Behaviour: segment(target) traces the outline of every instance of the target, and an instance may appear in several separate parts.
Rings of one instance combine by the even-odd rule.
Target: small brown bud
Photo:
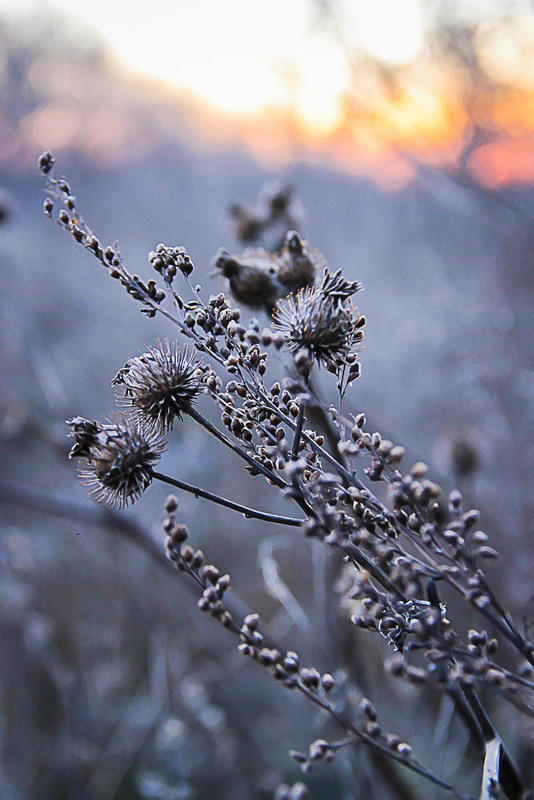
[[[230,577],[227,573],[217,580],[217,589],[224,593],[229,590],[231,583]]]
[[[176,511],[178,507],[178,501],[175,495],[169,495],[165,503],[165,510],[168,514],[172,513]]]
[[[225,610],[221,615],[220,620],[221,624],[225,627],[228,628],[232,626],[233,620],[232,616],[230,612]]]
[[[189,533],[187,526],[180,523],[176,523],[172,528],[169,533],[169,537],[171,542],[173,546],[178,546],[182,544],[188,539]]]
[[[309,749],[309,755],[312,760],[321,760],[326,754],[330,749],[329,743],[323,739],[319,739],[310,744]]]
[[[187,545],[182,548],[182,558],[185,563],[189,564],[193,561],[194,555],[194,551],[192,547]]]
[[[259,623],[259,614],[250,614],[245,617],[243,622],[243,626],[247,628],[250,631],[256,631]]]
[[[44,175],[48,175],[54,166],[55,160],[52,154],[49,150],[45,150],[39,157],[38,162],[38,168],[42,171]]]
[[[409,666],[406,672],[406,676],[408,681],[416,685],[423,685],[427,683],[428,679],[428,674],[425,669]]]
[[[220,574],[218,569],[213,565],[209,564],[204,566],[201,572],[201,576],[204,580],[209,582],[214,585],[216,584]]]
[[[381,734],[381,726],[377,722],[369,721],[366,725],[365,731],[370,737],[374,738],[378,738]]]
[[[371,702],[366,698],[362,698],[359,704],[359,707],[362,713],[371,721],[376,721],[377,717],[377,713],[375,708]]]
[[[334,688],[335,684],[335,680],[331,674],[325,672],[321,679],[321,686],[325,692],[330,692]]]

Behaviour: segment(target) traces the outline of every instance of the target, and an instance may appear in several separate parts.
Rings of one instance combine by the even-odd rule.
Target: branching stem
[[[159,472],[151,470],[153,478],[187,492],[199,497],[241,513],[244,517],[273,523],[296,527],[299,527],[306,521],[301,519],[282,516],[265,512],[245,506],[239,503],[232,501],[203,489],[192,485]]]
[[[274,484],[280,488],[287,488],[287,484],[277,475],[267,468],[260,462],[255,461],[253,457],[218,429],[194,408],[190,408],[187,413],[193,419],[222,443],[230,449],[252,467],[258,470]]]

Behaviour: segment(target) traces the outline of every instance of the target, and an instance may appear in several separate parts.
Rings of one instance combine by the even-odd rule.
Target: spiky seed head
[[[134,420],[120,416],[117,420],[109,420],[103,423],[93,422],[77,417],[69,422],[75,443],[73,450],[80,444],[80,433],[84,428],[91,433],[83,441],[83,448],[76,453],[70,453],[82,457],[84,464],[79,470],[80,479],[90,495],[95,499],[109,507],[123,507],[135,502],[152,481],[152,467],[160,458],[165,448],[163,440],[140,429]]]
[[[354,360],[357,353],[357,345],[363,337],[361,329],[363,320],[350,302],[340,302],[338,298],[327,295],[318,287],[306,287],[295,296],[291,295],[278,303],[274,326],[283,334],[286,346],[294,356],[301,351],[307,352],[311,360],[328,367],[336,369]]]
[[[180,350],[176,342],[158,342],[157,346],[149,348],[147,352],[128,361],[124,367],[120,369],[113,381],[120,393],[119,402],[122,407],[133,413],[143,427],[155,432],[162,433],[173,428],[175,418],[181,419],[183,413],[190,411],[195,400],[203,389],[198,361],[186,349]]]

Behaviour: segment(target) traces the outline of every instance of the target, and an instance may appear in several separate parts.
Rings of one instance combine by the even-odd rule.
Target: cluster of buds
[[[156,281],[150,279],[146,282],[141,279],[139,275],[135,274],[132,275],[124,268],[120,254],[116,245],[105,247],[103,263],[109,267],[109,271],[110,277],[119,280],[124,287],[127,293],[135,300],[141,303],[143,307],[141,311],[150,318],[155,316],[157,312],[157,307],[166,299],[166,292],[162,289],[158,287]],[[95,249],[88,245],[88,249]]]
[[[201,611],[208,613],[225,627],[230,628],[234,626],[232,615],[224,606],[223,601],[224,595],[230,588],[230,578],[227,574],[221,575],[217,567],[212,564],[206,564],[204,555],[200,548],[196,550],[186,543],[189,536],[189,531],[185,525],[176,521],[175,513],[178,507],[177,497],[170,495],[167,499],[165,505],[166,515],[163,526],[166,536],[166,550],[168,558],[176,564],[177,568],[193,577],[202,590],[202,594],[198,602],[198,606]]]
[[[353,457],[366,450],[371,456],[371,466],[364,470],[371,481],[378,481],[382,479],[385,470],[395,470],[405,456],[405,449],[395,445],[389,440],[383,438],[379,432],[370,433],[364,432],[363,428],[366,422],[364,414],[360,414],[355,417],[354,424],[351,430],[351,440],[341,443],[340,452],[346,457]]]
[[[363,697],[357,706],[363,720],[363,727],[362,732],[367,736],[374,740],[378,740],[390,750],[402,758],[409,758],[412,753],[412,747],[407,743],[402,741],[398,735],[394,733],[384,732],[378,720],[378,716],[376,708],[367,698]]]
[[[330,764],[335,758],[336,745],[323,739],[317,739],[309,745],[308,754],[295,750],[291,750],[290,755],[300,766],[301,770],[305,773],[311,772],[314,763],[322,761]]]
[[[287,651],[284,656],[278,649],[264,646],[264,637],[258,629],[260,617],[256,614],[250,614],[244,620],[240,630],[242,642],[239,649],[242,654],[251,658],[269,669],[275,679],[290,689],[298,688],[303,691],[325,696],[335,687],[335,681],[332,675],[328,673],[321,674],[317,669],[301,667],[299,655],[293,651]]]
[[[162,243],[157,245],[156,250],[149,253],[148,259],[153,269],[161,275],[169,286],[173,283],[175,277],[178,271],[186,277],[190,276],[194,268],[193,262],[183,247],[170,247]]]
[[[45,151],[39,158],[38,164],[41,171],[46,178],[49,195],[44,201],[43,208],[45,215],[54,219],[59,225],[70,233],[75,241],[91,252],[108,271],[110,277],[119,280],[131,297],[141,303],[143,313],[150,317],[155,316],[159,306],[166,297],[165,291],[157,287],[156,282],[152,280],[145,282],[137,275],[131,275],[125,268],[116,244],[104,247],[85,222],[76,205],[76,200],[66,180],[54,178],[52,174],[54,159],[49,151]],[[54,217],[55,201],[62,206]]]
[[[82,459],[82,465],[79,470],[80,479],[89,493],[105,505],[123,507],[136,501],[152,481],[154,464],[159,460],[165,448],[163,440],[154,434],[141,430],[134,420],[120,416],[115,420],[108,420],[104,422],[92,421],[79,417],[74,417],[68,421],[74,443],[69,457]]]

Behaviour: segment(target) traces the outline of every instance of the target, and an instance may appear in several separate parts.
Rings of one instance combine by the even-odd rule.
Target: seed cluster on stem
[[[360,285],[328,267],[298,233],[289,230],[277,252],[253,251],[239,257],[219,252],[215,263],[237,301],[268,313],[266,326],[254,318],[244,324],[242,312],[222,292],[204,301],[200,286],[190,284],[195,264],[183,248],[159,244],[148,258],[157,278],[146,281],[126,270],[116,245],[104,247],[84,222],[66,180],[53,178],[53,158],[46,152],[39,161],[49,189],[44,211],[102,264],[151,318],[161,313],[176,326],[178,341],[160,341],[122,366],[113,381],[123,416],[102,422],[76,417],[69,421],[74,444],[70,454],[83,462],[80,475],[91,494],[108,505],[129,505],[156,479],[253,519],[301,530],[306,537],[317,539],[336,554],[343,575],[342,608],[358,629],[379,634],[390,656],[384,658],[385,671],[416,686],[446,693],[481,748],[481,767],[508,800],[529,796],[511,756],[482,703],[478,692],[491,693],[520,713],[534,718],[534,645],[497,598],[484,569],[498,555],[479,526],[480,512],[465,507],[459,490],[446,492],[428,476],[428,467],[420,461],[404,469],[405,450],[376,432],[368,432],[365,414],[342,414],[342,398],[360,374],[360,354],[365,319],[351,302]],[[238,622],[224,604],[231,582],[187,543],[188,531],[175,518],[177,499],[167,500],[165,526],[168,556],[200,589],[199,607],[240,639],[239,651],[265,667],[286,688],[295,689],[344,729],[343,741],[315,740],[307,753],[292,753],[306,772],[316,761],[331,761],[339,749],[363,744],[387,760],[401,764],[459,798],[471,797],[421,764],[401,736],[382,731],[375,708],[365,697],[359,707],[362,722],[340,713],[328,697],[335,684],[330,673],[301,667],[297,653],[268,645],[254,614]],[[156,470],[168,433],[186,416],[228,449],[251,476],[262,477],[299,515],[261,511]],[[311,376],[322,366],[335,375],[339,401],[334,407],[320,404]],[[452,593],[491,628],[466,628],[464,618],[450,619],[446,600]],[[210,400],[220,419],[212,423],[201,407]],[[317,406],[325,430],[308,426]],[[508,651],[502,665],[497,656],[505,643]],[[490,742],[499,741],[497,763]],[[184,293],[175,286],[179,276],[185,283]]]

